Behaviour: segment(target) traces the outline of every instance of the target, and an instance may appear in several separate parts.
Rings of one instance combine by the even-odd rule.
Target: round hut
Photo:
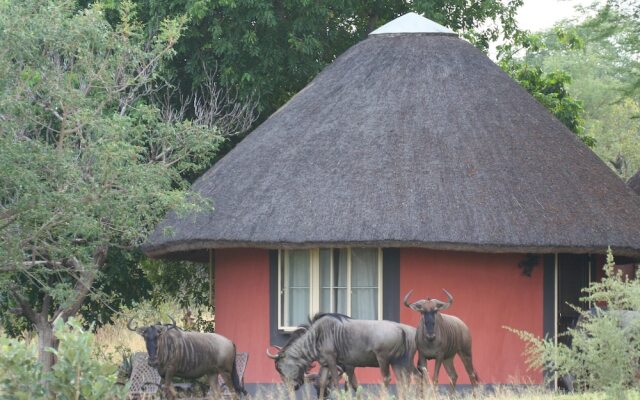
[[[154,258],[195,260],[209,263],[215,283],[216,329],[236,342],[238,350],[252,353],[244,380],[250,384],[280,382],[272,362],[263,353],[269,345],[283,343],[291,329],[317,311],[341,312],[359,318],[399,320],[416,326],[419,315],[401,306],[401,297],[412,288],[416,296],[443,298],[442,287],[452,293],[456,302],[447,312],[461,317],[472,330],[474,363],[484,383],[541,383],[541,371],[528,371],[522,355],[523,344],[503,326],[554,336],[574,317],[565,302],[577,302],[580,291],[594,276],[608,245],[617,255],[640,256],[640,199],[588,147],[485,55],[450,30],[415,14],[408,14],[383,26],[343,54],[192,185],[194,190],[213,201],[213,212],[182,216],[170,213],[144,246],[145,253]],[[380,383],[378,371],[357,371],[361,383]],[[462,372],[459,383],[469,383]],[[449,382],[442,371],[441,382]]]

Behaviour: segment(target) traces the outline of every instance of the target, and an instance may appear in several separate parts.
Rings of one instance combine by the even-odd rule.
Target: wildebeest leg
[[[425,393],[425,386],[429,386],[435,398],[436,395],[434,387],[431,382],[428,372],[427,365],[426,367],[427,356],[422,354],[423,353],[418,352],[418,358],[417,369],[422,376],[421,385],[421,390],[424,397]]]
[[[233,400],[234,399],[238,399],[238,395],[235,390],[232,377],[231,372],[222,372],[221,374],[224,381],[229,391],[232,395]]]
[[[383,357],[378,357],[378,361],[379,367],[383,377],[383,382],[385,387],[388,388],[389,385],[391,380],[390,367],[389,361]]]
[[[330,370],[326,367],[321,366],[319,376],[319,388],[318,399],[324,399],[326,391],[328,378],[329,371]]]
[[[467,373],[469,377],[469,378],[474,390],[478,383],[478,377],[473,366],[471,354],[467,354],[459,353],[460,357]]]
[[[435,363],[433,381],[433,385],[437,387],[439,379],[439,371],[442,363],[442,359],[438,357],[438,358],[435,359]]]
[[[420,354],[419,353],[418,358],[417,368],[424,380],[428,381],[428,372],[426,364],[426,356]]]
[[[458,376],[453,363],[453,357],[443,360],[444,366],[450,378],[450,386],[451,384],[450,390],[452,393],[455,392],[455,389]]]
[[[170,369],[168,369],[165,373],[164,382],[165,380],[164,384],[165,388],[164,389],[168,398],[172,400],[176,398],[176,393],[174,389],[173,390],[172,380],[174,372]]]
[[[215,399],[220,398],[220,390],[218,378],[218,373],[212,373],[207,376],[207,379],[209,387],[209,393],[211,397]]]
[[[346,367],[345,370],[349,384],[354,391],[357,392],[358,384],[355,374],[355,368],[353,367]],[[346,384],[345,386],[345,390],[349,390]]]

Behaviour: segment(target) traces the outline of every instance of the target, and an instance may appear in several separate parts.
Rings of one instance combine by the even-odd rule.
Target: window
[[[317,249],[281,250],[279,254],[278,269],[278,328],[282,330],[290,330],[303,323],[307,323],[309,317],[318,312],[338,312],[360,319],[382,319],[382,250],[374,248],[348,248],[334,249],[324,248]]]

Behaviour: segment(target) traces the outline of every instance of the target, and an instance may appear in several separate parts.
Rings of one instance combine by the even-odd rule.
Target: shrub
[[[126,387],[116,385],[117,367],[99,357],[93,334],[83,330],[79,321],[71,319],[65,324],[59,320],[55,326],[55,333],[60,342],[57,350],[49,349],[57,356],[57,362],[49,373],[44,374],[38,361],[35,345],[16,339],[0,337],[0,397],[15,399],[97,399],[124,399],[126,395]]]
[[[629,318],[630,312],[640,310],[640,281],[629,279],[620,272],[615,270],[613,257],[609,249],[604,269],[605,275],[601,282],[594,282],[584,289],[585,295],[582,300],[601,305],[606,304],[606,309],[578,310],[581,314],[578,326],[567,333],[571,339],[571,347],[561,343],[555,344],[552,339],[542,339],[530,333],[507,328],[521,337],[527,344],[525,355],[530,367],[546,369],[549,381],[558,376],[573,376],[575,388],[579,390],[602,390],[619,397],[624,395],[626,389],[640,387],[638,377],[640,358],[640,318]]]

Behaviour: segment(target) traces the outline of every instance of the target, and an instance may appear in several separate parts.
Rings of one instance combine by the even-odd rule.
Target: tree
[[[0,0],[0,122],[0,255],[0,297],[9,298],[14,311],[29,321],[37,330],[39,357],[46,373],[54,362],[53,353],[46,350],[56,346],[52,328],[58,320],[65,321],[78,312],[88,296],[98,294],[94,284],[104,271],[110,249],[130,250],[136,248],[170,207],[178,210],[208,208],[208,203],[186,189],[189,185],[181,176],[200,173],[225,140],[225,135],[250,124],[253,120],[251,107],[237,106],[235,114],[221,114],[214,100],[222,98],[216,90],[203,97],[196,94],[183,100],[192,103],[196,111],[192,120],[186,119],[184,109],[172,107],[178,103],[162,78],[163,64],[174,55],[174,47],[184,27],[185,18],[164,19],[153,37],[146,37],[130,0],[120,3],[118,23],[113,27],[107,23],[101,6],[97,5],[78,12],[75,1],[17,0]]]
[[[558,70],[549,73],[545,73],[540,67],[530,65],[523,61],[511,60],[503,60],[500,64],[501,68],[506,72],[544,106],[569,129],[573,132],[586,144],[590,147],[595,146],[595,139],[588,135],[584,134],[584,130],[582,118],[583,109],[582,104],[568,93],[567,86],[571,81],[571,77],[565,72]]]
[[[169,0],[136,0],[143,20],[148,23],[149,29],[154,30],[165,17],[185,14],[190,17],[184,34],[186,39],[176,45],[177,56],[171,61],[172,73],[183,89],[189,90],[203,81],[203,66],[217,66],[217,81],[226,86],[236,88],[243,99],[259,97],[259,110],[263,118],[267,117],[301,89],[327,65],[347,49],[366,37],[370,32],[387,22],[410,11],[417,12],[462,34],[483,49],[488,48],[489,43],[501,37],[509,39],[516,34],[515,14],[523,0],[480,0],[471,2],[464,0],[416,0],[404,2],[388,0],[310,1],[233,0],[199,0],[187,2],[177,2]]]
[[[629,24],[630,15],[615,17],[614,9],[607,5],[600,8],[592,11],[596,14],[587,14],[582,21],[566,21],[559,24],[552,29],[538,35],[533,49],[526,54],[525,61],[531,66],[541,69],[544,74],[562,71],[573,78],[565,83],[567,91],[571,97],[579,100],[584,109],[583,117],[584,133],[595,140],[594,152],[625,180],[632,176],[640,167],[640,98],[633,88],[638,76],[638,60],[631,54],[640,52],[640,46],[632,50],[634,34],[640,24]]]
[[[613,67],[623,83],[622,94],[635,100],[640,101],[640,60],[638,56],[640,52],[640,3],[634,0],[607,0],[604,5],[596,10],[596,15],[582,23],[582,27],[589,38],[591,42],[606,46],[614,46],[616,50],[615,56],[617,63]]]
[[[569,93],[568,87],[572,79],[568,73],[560,69],[555,69],[548,72],[531,60],[532,55],[537,55],[547,50],[547,44],[540,35],[526,32],[519,32],[513,41],[498,46],[498,65],[524,88],[568,128],[590,147],[595,146],[595,138],[585,133],[583,123],[583,104]],[[583,45],[578,35],[558,30],[548,34],[546,38],[550,40],[554,39],[558,44],[558,48],[565,49],[578,48]],[[524,56],[517,56],[524,51]]]

